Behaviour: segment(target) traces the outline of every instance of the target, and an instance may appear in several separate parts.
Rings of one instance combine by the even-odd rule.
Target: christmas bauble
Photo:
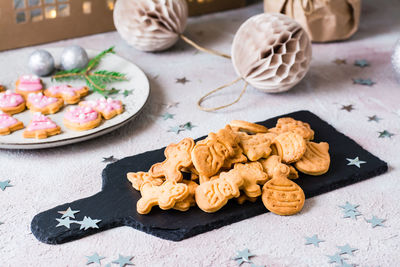
[[[70,46],[65,48],[62,53],[61,56],[61,65],[64,70],[69,70],[79,68],[84,68],[88,65],[89,59],[87,53],[83,48],[77,45],[73,45],[75,46]]]
[[[185,30],[188,14],[188,9],[186,0],[117,0],[114,11],[114,23],[117,30],[123,39],[129,44],[142,51],[159,51],[164,50],[174,45],[179,38],[179,35]]]
[[[392,56],[392,65],[394,70],[396,74],[397,79],[400,83],[400,40],[398,40],[394,48],[394,50]]]
[[[30,56],[28,61],[28,65],[31,71],[35,74],[39,76],[46,76],[53,72],[54,68],[54,59],[52,55],[48,52],[44,50],[35,50]]]
[[[310,39],[302,27],[292,19],[284,15],[272,13],[266,13],[251,17],[245,23],[241,25],[234,38],[232,48],[232,61],[237,74],[254,87],[262,91],[271,93],[287,91],[303,79],[309,68],[312,51]]]

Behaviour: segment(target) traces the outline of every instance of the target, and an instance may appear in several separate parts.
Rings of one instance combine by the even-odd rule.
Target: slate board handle
[[[38,214],[34,217],[31,223],[31,230],[34,236],[40,241],[49,244],[60,244],[81,238],[108,229],[124,225],[123,215],[121,218],[121,212],[118,208],[118,200],[114,201],[117,195],[113,192],[109,191],[101,191],[93,196],[73,202],[64,204]],[[70,206],[72,210],[79,210],[79,213],[74,214],[75,218],[69,219],[76,222],[70,224],[70,229],[64,226],[56,227],[59,222],[55,219],[63,216],[57,211],[64,211],[68,209]],[[84,215],[93,219],[97,219],[102,220],[97,223],[98,228],[80,229],[82,225],[78,223],[84,219]]]

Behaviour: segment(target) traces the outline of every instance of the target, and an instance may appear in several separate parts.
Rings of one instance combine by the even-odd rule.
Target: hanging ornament
[[[84,68],[88,65],[89,60],[88,56],[85,50],[81,47],[77,45],[73,45],[75,46],[70,46],[65,48],[62,53],[61,56],[61,65],[64,70],[79,69]]]
[[[114,10],[114,24],[121,37],[129,44],[139,50],[149,52],[166,50],[175,44],[180,38],[197,49],[209,53],[227,58],[231,56],[213,50],[202,47],[183,35],[186,26],[188,15],[188,8],[186,0],[117,0]]]
[[[36,50],[29,56],[28,65],[31,71],[35,74],[39,76],[46,76],[53,72],[54,68],[54,59],[52,55],[48,52],[44,50]]]
[[[232,62],[236,72],[239,77],[230,83],[226,84],[211,91],[198,100],[198,107],[205,111],[213,111],[230,106],[238,102],[244,93],[248,84],[264,92],[272,93],[283,92],[289,90],[303,79],[309,68],[312,52],[311,43],[307,34],[301,26],[292,19],[282,14],[268,13],[264,13],[250,18],[241,25],[234,38],[232,46]],[[237,99],[231,103],[218,107],[206,108],[201,105],[205,98],[216,92],[232,85],[241,80],[245,81],[245,86]]]
[[[396,43],[392,56],[392,60],[391,58],[393,68],[396,74],[396,76],[399,83],[400,81],[400,41],[399,39]]]

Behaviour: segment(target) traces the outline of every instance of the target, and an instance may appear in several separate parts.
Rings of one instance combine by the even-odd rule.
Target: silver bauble
[[[31,71],[35,74],[39,76],[46,76],[53,72],[54,68],[54,59],[52,55],[48,52],[44,50],[36,50],[31,54],[29,58],[28,65]]]
[[[396,74],[397,79],[400,83],[400,40],[398,40],[394,48],[394,50],[392,56],[392,65],[394,70]]]
[[[63,51],[61,57],[61,65],[64,70],[69,70],[77,68],[84,68],[88,65],[89,60],[88,56],[85,50],[81,47],[77,45],[73,45],[75,46],[66,47]]]

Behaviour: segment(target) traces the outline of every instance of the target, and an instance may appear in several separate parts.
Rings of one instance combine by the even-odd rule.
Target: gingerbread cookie
[[[74,106],[69,108],[65,113],[63,122],[66,127],[73,130],[78,131],[83,131],[87,130],[92,129],[100,125],[101,121],[101,116],[98,112],[93,109],[89,107],[80,107]]]
[[[305,196],[303,191],[298,185],[287,178],[290,171],[288,166],[283,164],[279,164],[274,170],[272,179],[266,183],[263,187],[262,200],[266,208],[270,211],[276,214],[281,215],[292,215],[298,213],[303,207],[305,199]]]
[[[44,91],[45,96],[60,98],[68,104],[75,104],[79,102],[81,98],[89,94],[89,89],[87,86],[77,87],[73,87],[69,85],[60,85],[58,86],[54,86],[50,87]]]
[[[123,111],[123,106],[121,101],[119,100],[115,100],[110,98],[106,99],[105,97],[95,100],[83,101],[79,103],[79,106],[87,107],[86,106],[90,107],[94,109],[98,112],[107,120],[112,118],[122,113]]]
[[[47,114],[53,114],[57,112],[62,108],[63,104],[63,100],[58,98],[50,97],[44,95],[40,92],[41,93],[31,93],[28,95],[26,104],[27,108],[33,112],[39,112],[46,115]]]
[[[282,118],[278,119],[277,123],[275,128],[268,129],[270,130],[268,131],[278,134],[289,132],[293,132],[298,134],[307,140],[312,140],[314,137],[314,132],[311,128],[309,124],[301,121],[294,120],[293,118],[287,117],[286,118]]]
[[[183,168],[186,168],[192,165],[191,152],[194,146],[194,141],[190,138],[185,138],[177,144],[171,144],[167,146],[164,152],[166,158],[163,162],[154,164],[150,169],[149,172],[151,176],[159,178],[160,177],[165,177],[167,180],[179,182],[183,180],[183,176],[181,172]]]
[[[134,188],[139,191],[144,183],[149,182],[153,185],[157,186],[161,185],[164,181],[164,180],[160,178],[156,178],[152,177],[149,173],[145,172],[129,172],[131,173],[127,173],[127,178],[131,183],[133,188]]]
[[[195,196],[196,202],[199,208],[206,212],[210,213],[215,212],[222,208],[228,201],[229,199],[236,198],[240,196],[240,187],[242,187],[244,182],[243,178],[239,175],[237,171],[233,170],[229,172],[222,172],[218,179],[211,180],[203,183],[198,186],[196,190]]]
[[[241,131],[246,132],[251,134],[262,133],[267,133],[269,129],[261,125],[241,120],[234,120],[229,123],[233,130],[237,131]]]
[[[2,113],[0,110],[0,135],[6,135],[11,134],[11,133],[20,129],[24,128],[24,126],[22,122],[14,118],[10,115],[5,113]]]
[[[264,133],[252,135],[249,135],[245,133],[239,133],[240,141],[240,145],[244,153],[250,161],[256,161],[262,158],[266,158],[270,155],[272,151],[270,147],[273,139],[275,136],[268,133]]]
[[[192,152],[192,158],[193,164],[199,174],[201,183],[208,180],[212,176],[216,174],[224,165],[226,161],[237,157],[238,149],[240,149],[238,146],[239,138],[237,134],[232,131],[231,127],[228,124],[225,128],[220,130],[216,133],[210,133],[208,137],[201,141],[197,142]]]
[[[196,182],[185,180],[182,181],[182,182],[187,185],[189,192],[188,196],[184,199],[180,201],[176,202],[173,208],[174,209],[181,211],[186,211],[191,207],[196,205],[195,196],[195,192],[198,185]]]
[[[6,91],[1,93],[0,94],[0,110],[5,113],[10,114],[16,114],[21,112],[25,110],[25,101],[23,97],[20,94],[14,93],[9,90]]]
[[[276,147],[278,155],[281,157],[282,162],[286,163],[290,163],[298,161],[304,154],[306,150],[306,142],[302,136],[294,132],[287,132],[280,134],[274,139],[274,143]]]
[[[243,184],[241,188],[245,194],[249,197],[257,197],[261,195],[261,189],[259,185],[263,185],[268,179],[268,175],[264,172],[262,164],[258,162],[249,162],[251,163],[239,164],[235,164],[234,169],[229,172],[236,172],[236,175],[243,179]]]
[[[25,99],[31,93],[35,93],[42,92],[43,88],[42,82],[40,78],[38,76],[28,74],[30,75],[24,75],[20,77],[16,83],[16,93],[21,94]]]
[[[154,185],[150,182],[146,182],[142,185],[140,190],[142,197],[138,200],[137,205],[137,212],[140,214],[147,214],[151,211],[152,207],[158,205],[161,209],[165,210],[173,208],[177,202],[184,200],[189,194],[189,190],[187,185],[183,183],[178,183],[174,181],[168,180],[159,186]]]
[[[55,124],[52,120],[44,115],[38,112],[33,115],[33,118],[27,127],[23,134],[24,139],[25,138],[31,138],[42,139],[62,133],[61,132],[61,128]]]
[[[269,178],[272,178],[274,169],[279,165],[282,164],[280,156],[276,155],[272,155],[266,159],[262,159],[258,161],[262,164],[262,165],[264,172],[266,172],[267,173]],[[291,179],[296,179],[299,177],[298,173],[294,167],[289,165],[289,168],[290,170],[288,178]]]
[[[321,175],[325,173],[329,170],[330,162],[329,148],[329,144],[325,142],[317,143],[311,142],[307,142],[307,148],[305,153],[301,159],[294,164],[296,168],[303,173],[311,175]]]

